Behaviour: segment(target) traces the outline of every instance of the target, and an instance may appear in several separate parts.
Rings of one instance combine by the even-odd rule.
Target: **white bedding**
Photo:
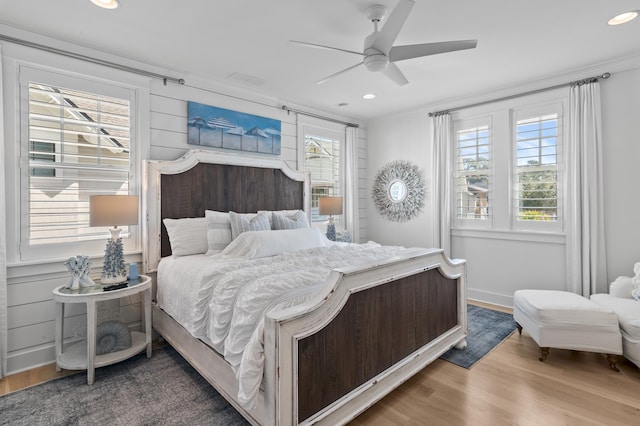
[[[243,259],[220,255],[212,256],[199,255],[162,259],[158,269],[158,305],[195,336],[209,343],[229,362],[239,381],[239,401],[248,408],[253,405],[263,376],[264,356],[262,347],[264,316],[269,312],[297,305],[306,302],[317,293],[332,269],[386,258],[407,249],[369,243],[365,244],[335,244],[255,259]]]

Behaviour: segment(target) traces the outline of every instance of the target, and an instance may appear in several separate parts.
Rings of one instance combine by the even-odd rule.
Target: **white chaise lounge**
[[[622,354],[622,337],[618,323],[618,318],[612,309],[571,292],[544,290],[519,290],[514,293],[513,312],[520,334],[523,328],[536,342],[541,349],[540,361],[545,361],[549,354],[549,348],[553,348],[586,351],[606,354],[611,368],[615,371],[619,371],[617,367],[617,356]]]
[[[606,308],[614,312],[617,316],[622,336],[623,354],[626,358],[640,368],[640,301],[635,300],[630,293],[633,288],[630,277],[620,277],[611,284],[609,294],[596,294],[591,296],[591,300],[597,304]]]

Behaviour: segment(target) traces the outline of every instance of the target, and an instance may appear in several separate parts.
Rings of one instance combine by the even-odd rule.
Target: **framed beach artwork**
[[[281,151],[281,121],[239,112],[189,101],[188,106],[188,144],[270,154],[279,155]]]

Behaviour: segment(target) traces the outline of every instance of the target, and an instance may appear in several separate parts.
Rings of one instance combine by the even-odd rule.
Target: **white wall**
[[[602,105],[604,160],[605,180],[604,184],[605,200],[605,235],[607,247],[608,278],[610,282],[620,275],[633,276],[633,264],[640,261],[640,192],[638,188],[640,181],[640,124],[640,67],[616,73],[602,85]]]
[[[432,202],[431,186],[433,181],[432,170],[431,127],[425,111],[418,111],[413,113],[375,120],[368,123],[368,182],[367,189],[368,223],[369,239],[388,245],[399,245],[417,247],[433,247]],[[423,173],[426,189],[425,206],[421,213],[409,222],[401,223],[390,221],[379,215],[373,203],[371,195],[372,185],[379,170],[389,162],[394,160],[406,160],[416,164]]]
[[[560,76],[497,92],[425,106],[413,112],[373,120],[368,123],[369,159],[369,183],[373,180],[377,171],[390,160],[410,160],[424,170],[428,189],[433,181],[431,126],[426,113],[519,93],[610,71],[613,75],[609,80],[601,80],[603,126],[605,183],[605,212],[609,283],[620,275],[633,275],[633,264],[640,260],[640,199],[637,188],[640,178],[640,169],[637,164],[640,153],[640,130],[637,124],[640,117],[640,58],[625,58],[618,61],[583,70],[576,74]],[[518,289],[531,288],[565,290],[565,245],[562,236],[554,238],[538,238],[530,236],[523,240],[511,233],[497,233],[491,234],[468,232],[454,232],[452,239],[452,257],[467,259],[467,277],[469,298],[511,306],[513,292]],[[390,222],[379,215],[369,196],[369,238],[381,243],[431,247],[433,243],[432,216],[433,203],[428,190],[424,211],[416,218],[404,224]]]
[[[177,159],[188,149],[201,148],[187,145],[187,100],[282,120],[282,158],[294,169],[298,168],[297,114],[288,114],[279,107],[277,99],[265,97],[246,89],[223,86],[219,83],[195,78],[187,78],[187,85],[181,86],[135,75],[9,43],[3,43],[3,70],[5,141],[6,155],[1,172],[7,175],[6,183],[8,214],[5,226],[9,234],[15,235],[19,229],[18,184],[19,143],[16,68],[18,61],[117,82],[125,81],[144,87],[143,106],[140,118],[143,126],[138,141],[144,146],[139,156],[143,159]],[[67,283],[68,274],[60,259],[46,263],[36,262],[26,263],[20,262],[16,244],[7,247],[13,260],[7,269],[8,317],[8,374],[55,362],[54,341],[54,318],[55,304],[52,299],[52,289]],[[140,327],[140,305],[138,297],[121,299],[119,305],[108,307],[98,313],[99,321],[118,315],[117,319],[126,323],[134,330]],[[65,336],[67,343],[84,336],[86,325],[85,305],[69,305],[65,311]],[[361,188],[360,233],[366,238],[366,205],[365,201],[367,132],[363,127],[359,133],[360,160],[360,178],[358,183]],[[91,56],[100,55],[79,46],[68,45],[21,32],[18,36],[34,37],[41,43]],[[107,57],[109,61],[142,67],[157,72],[163,72],[140,64],[132,64],[123,58]],[[94,260],[93,276],[100,276],[101,257],[97,256]],[[126,258],[126,262],[141,261],[141,253],[131,253]],[[346,121],[354,121],[348,117],[334,117]],[[304,110],[304,106],[294,106]],[[317,114],[322,112],[308,110]]]

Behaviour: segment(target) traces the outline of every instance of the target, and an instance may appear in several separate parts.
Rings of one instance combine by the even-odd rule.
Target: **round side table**
[[[151,337],[151,277],[141,274],[138,279],[127,281],[127,286],[116,290],[104,291],[103,286],[97,283],[94,287],[81,288],[77,290],[68,289],[63,286],[53,289],[53,297],[56,303],[56,369],[87,370],[87,380],[89,385],[94,384],[95,368],[112,364],[126,359],[145,350],[147,351],[147,358],[151,357],[152,352]],[[144,332],[131,331],[132,345],[126,349],[96,356],[97,302],[122,298],[142,293],[142,304],[144,308]],[[63,344],[64,338],[64,312],[67,303],[86,303],[87,325],[87,339],[76,342],[65,348]]]

